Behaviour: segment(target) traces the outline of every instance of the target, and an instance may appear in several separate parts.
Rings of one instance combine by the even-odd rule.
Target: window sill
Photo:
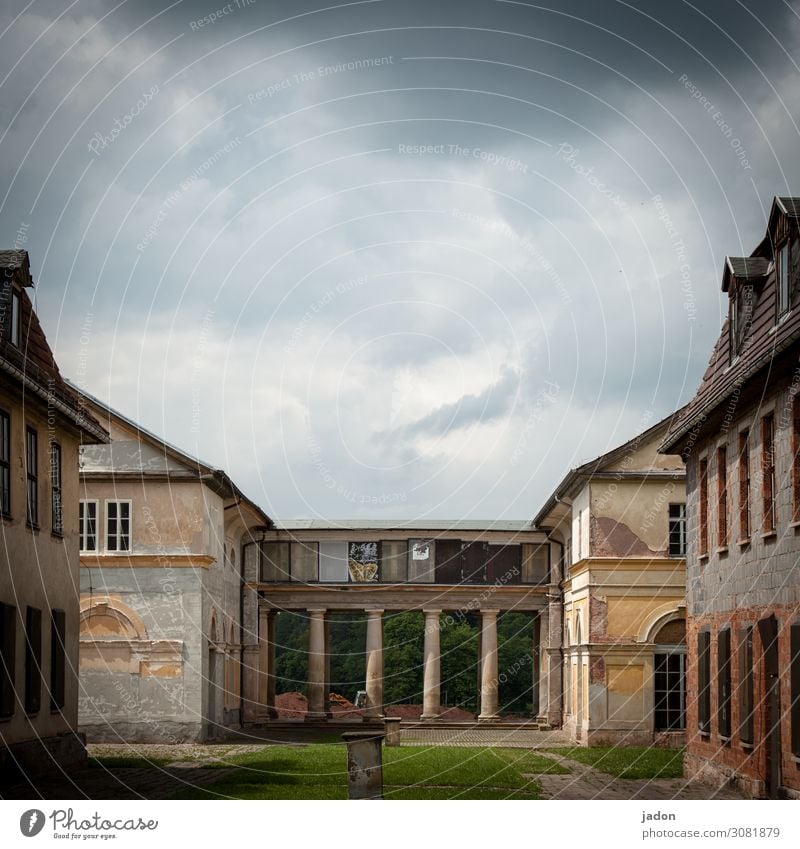
[[[788,526],[789,528],[796,529],[800,528],[800,520],[790,522]]]
[[[753,743],[745,742],[740,742],[740,744],[741,748],[745,751],[751,752],[751,754],[754,750],[754,745]]]
[[[698,560],[701,561],[706,561],[710,558],[708,553],[702,553],[698,555]]]
[[[737,544],[740,548],[748,546],[751,544],[751,538],[749,537],[748,537],[737,540]]]
[[[58,539],[63,539],[64,535],[62,531],[51,530],[51,536]]]
[[[727,546],[722,546],[717,548],[716,550],[716,554],[719,555],[727,555],[728,553],[728,546],[726,545]]]
[[[28,522],[26,522],[26,527],[30,530],[35,533],[37,533],[41,530],[40,526],[36,523]]]
[[[729,747],[731,743],[731,737],[729,736],[725,737],[727,736],[720,735],[720,740],[723,745]]]
[[[768,540],[773,539],[777,537],[777,532],[775,528],[771,530],[767,531],[760,534],[760,538],[763,540]]]

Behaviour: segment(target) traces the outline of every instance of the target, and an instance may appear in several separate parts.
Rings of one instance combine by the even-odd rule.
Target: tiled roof
[[[772,228],[776,214],[787,214],[793,219],[800,218],[800,198],[775,198],[770,216],[770,230],[755,251],[760,255],[746,258],[748,278],[736,278],[752,280],[751,274],[767,264],[769,269],[763,286],[755,288],[752,320],[738,356],[731,360],[729,323],[726,319],[711,354],[708,365],[695,395],[686,407],[682,415],[674,421],[661,449],[667,451],[678,449],[691,430],[698,425],[758,372],[769,365],[778,354],[800,339],[800,304],[796,303],[776,324],[776,276],[774,264],[771,260]],[[738,263],[743,258],[734,258]]]

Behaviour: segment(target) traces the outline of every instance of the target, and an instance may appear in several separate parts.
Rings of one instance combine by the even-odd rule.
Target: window
[[[727,498],[727,450],[725,446],[719,446],[717,450],[717,542],[718,548],[723,549],[728,547]]]
[[[16,608],[11,605],[0,603],[0,717],[8,717],[13,715],[15,711],[15,670],[16,648]]]
[[[670,557],[686,557],[686,504],[670,504],[668,508],[669,524],[669,540],[668,549]]]
[[[97,551],[97,516],[98,502],[81,500],[79,506],[79,546],[81,551]]]
[[[762,422],[762,495],[763,509],[762,532],[768,534],[775,530],[775,472],[774,449],[774,416],[770,414],[763,417]]]
[[[730,666],[731,656],[731,629],[724,629],[718,634],[717,649],[717,680],[718,726],[720,736],[724,738],[730,738],[731,734],[731,670]]]
[[[66,633],[65,611],[53,609],[51,613],[51,643],[50,666],[50,711],[58,711],[64,707],[65,699],[66,651],[65,645]]]
[[[582,511],[578,511],[577,518],[576,555],[579,562],[582,555]]]
[[[800,397],[796,394],[793,399],[792,457],[793,491],[793,516],[792,521],[796,522],[800,521]]]
[[[11,492],[10,485],[10,453],[11,427],[9,414],[0,410],[0,513],[9,518],[11,505],[10,496]]]
[[[654,655],[654,722],[656,731],[670,731],[683,730],[685,726],[685,655],[682,651]]]
[[[130,551],[130,501],[106,501],[106,551]]]
[[[749,430],[744,430],[739,435],[739,521],[740,527],[739,534],[742,541],[749,539],[751,531],[750,512],[750,466],[749,443]]]
[[[752,323],[754,296],[753,285],[741,283],[736,286],[732,294],[729,309],[730,316],[729,321],[729,334],[730,338],[729,357],[732,362],[741,352],[750,327]]]
[[[63,533],[63,522],[61,488],[61,446],[56,442],[51,442],[50,451],[51,491],[51,528],[53,533],[60,535]]]
[[[26,431],[26,460],[27,482],[27,523],[33,527],[38,527],[39,514],[38,509],[38,436],[35,429],[28,427]]]
[[[349,578],[351,582],[362,583],[376,582],[378,578],[378,542],[350,542],[348,556],[348,566]]]
[[[791,733],[791,742],[792,752],[795,757],[800,757],[800,621],[791,625],[790,632],[790,680],[791,700],[790,711]]]
[[[753,630],[752,625],[740,630],[739,655],[739,735],[741,743],[752,744],[754,737],[754,689],[753,666]]]
[[[790,303],[789,284],[789,246],[788,241],[784,243],[778,252],[777,273],[777,314],[780,316],[787,311]]]
[[[698,726],[700,733],[709,734],[711,729],[711,702],[710,679],[710,632],[702,631],[697,635],[698,679]]]
[[[699,532],[699,553],[702,557],[708,553],[708,468],[707,459],[702,459],[699,463],[699,480],[700,502],[699,507],[700,511]]]
[[[26,614],[25,678],[25,711],[30,714],[39,712],[41,702],[41,660],[42,642],[41,623],[42,617],[41,610],[31,607],[27,607]]]
[[[14,290],[12,280],[6,277],[2,281],[0,293],[0,336],[16,346],[20,346],[20,297],[18,292]]]

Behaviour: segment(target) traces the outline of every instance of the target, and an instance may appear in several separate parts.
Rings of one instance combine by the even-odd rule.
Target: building
[[[82,739],[77,732],[78,694],[78,461],[80,445],[107,442],[107,434],[85,410],[63,381],[27,291],[33,285],[26,251],[0,251],[0,472],[0,531],[2,535],[0,586],[0,776],[8,780],[20,773],[31,777],[53,769],[54,764],[70,769],[86,758]]]
[[[800,229],[800,198],[774,198],[764,238],[749,257],[726,257],[721,285],[728,298],[728,314],[697,393],[668,433],[663,449],[686,457],[689,537],[687,564],[687,624],[689,689],[687,775],[735,781],[752,796],[800,795],[800,451]]]
[[[561,550],[563,607],[563,715],[559,718],[566,733],[582,745],[647,745],[655,742],[682,745],[685,717],[685,498],[684,466],[680,456],[659,454],[659,445],[668,430],[667,418],[616,449],[569,472],[532,522]]]
[[[308,720],[324,722],[330,715],[328,704],[331,652],[330,617],[339,613],[358,613],[366,618],[366,718],[380,719],[384,712],[384,617],[393,613],[413,611],[424,617],[422,719],[436,721],[441,713],[440,623],[443,616],[469,613],[478,617],[480,637],[475,661],[480,720],[491,721],[498,717],[498,616],[508,610],[533,616],[532,669],[533,713],[558,722],[559,680],[549,665],[561,666],[557,647],[551,652],[551,611],[556,615],[550,541],[527,522],[361,522],[294,522],[267,529],[244,548],[244,631],[247,640],[244,685],[245,723],[256,726],[275,718],[275,616],[288,612],[308,618]],[[560,630],[555,627],[555,639],[560,641]]]
[[[87,447],[82,453],[80,505],[80,726],[90,741],[182,742],[212,739],[242,723],[242,647],[258,639],[242,632],[242,547],[252,529],[268,527],[270,520],[224,473],[170,445],[84,392],[82,401],[110,432],[110,444]]]

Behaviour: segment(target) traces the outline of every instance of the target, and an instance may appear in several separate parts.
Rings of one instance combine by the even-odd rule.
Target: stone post
[[[382,740],[384,735],[379,732],[347,732],[341,735],[347,745],[348,799],[383,799],[382,762]]]
[[[497,618],[498,610],[481,610],[481,709],[478,720],[491,720],[497,718],[498,708],[498,667],[497,644]]]
[[[326,609],[309,609],[309,643],[308,666],[308,705],[306,717],[306,721],[321,721],[326,719],[325,704],[325,670],[326,662],[325,629]]]
[[[275,643],[274,639],[275,617],[275,612],[261,604],[258,611],[258,680],[256,716],[261,719],[271,719],[277,717],[277,712],[275,708]]]
[[[383,719],[383,628],[382,609],[367,610],[366,661],[366,678],[367,706],[364,712],[364,721]]]
[[[438,718],[441,714],[440,693],[440,618],[441,610],[423,610],[425,618],[424,637],[423,705],[421,719],[430,720]]]
[[[384,719],[385,741],[385,746],[401,746],[401,732],[400,728],[401,722],[401,717],[387,717]]]

